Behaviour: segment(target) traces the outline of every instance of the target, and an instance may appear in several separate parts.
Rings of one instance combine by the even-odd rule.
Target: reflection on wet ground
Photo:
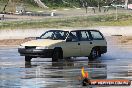
[[[89,75],[91,79],[106,79],[123,78],[132,80],[132,63],[131,65],[132,59],[131,54],[132,52],[123,50],[122,51],[118,45],[112,45],[111,42],[108,42],[108,53],[104,55],[102,55],[102,57],[92,61],[89,61],[88,58],[84,57],[80,57],[68,59],[61,60],[57,62],[51,62],[51,58],[34,58],[31,63],[25,63],[24,61],[24,57],[20,57],[18,53],[17,52],[17,47],[1,47],[0,50],[0,88],[80,88],[82,87],[81,82],[79,79],[79,78],[81,75],[81,67],[84,66],[85,70],[89,72]],[[94,86],[93,88],[98,88],[98,86]],[[131,85],[130,87],[127,88],[131,88]]]

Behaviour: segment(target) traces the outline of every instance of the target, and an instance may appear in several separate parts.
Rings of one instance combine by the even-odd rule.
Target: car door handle
[[[77,44],[80,45],[80,43]]]
[[[92,42],[89,43],[92,44]]]

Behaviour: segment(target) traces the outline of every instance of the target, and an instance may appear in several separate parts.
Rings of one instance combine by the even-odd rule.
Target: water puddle
[[[0,88],[82,88],[80,77],[81,75],[81,69],[84,65],[85,71],[88,71],[90,79],[116,79],[114,78],[128,79],[132,80],[132,63],[131,65],[132,59],[131,54],[132,52],[120,51],[121,50],[115,47],[117,46],[111,46],[109,47],[108,48],[108,53],[104,55],[102,55],[102,57],[92,61],[89,61],[87,57],[74,58],[61,60],[57,62],[53,62],[52,63],[51,58],[33,58],[32,62],[30,63],[25,63],[24,61],[24,57],[20,57],[18,53],[17,52],[17,47],[13,48],[12,47],[4,48],[0,48]],[[102,88],[99,86],[95,86],[92,88]],[[129,86],[125,88],[129,88],[132,86]],[[118,54],[115,53],[119,50]]]

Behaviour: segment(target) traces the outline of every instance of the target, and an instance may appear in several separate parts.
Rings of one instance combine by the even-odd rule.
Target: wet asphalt
[[[90,79],[127,79],[132,80],[132,52],[131,50],[132,46],[130,45],[121,45],[115,42],[113,38],[109,37],[107,38],[108,48],[108,52],[101,57],[92,61],[89,61],[87,57],[80,57],[68,59],[64,59],[57,62],[52,62],[52,58],[33,58],[31,63],[25,63],[24,61],[24,57],[20,56],[17,50],[17,47],[0,47],[0,88],[82,88],[82,83],[81,85],[82,80],[80,80],[82,66],[84,66],[86,72],[87,71],[88,71]],[[94,86],[91,88],[111,88],[108,86]],[[123,88],[131,88],[132,86],[124,86],[126,87],[122,87]],[[125,49],[125,47],[130,49],[129,50]],[[122,86],[117,86],[120,88]],[[90,87],[86,87],[84,88],[88,88]],[[111,87],[114,88],[116,87]]]

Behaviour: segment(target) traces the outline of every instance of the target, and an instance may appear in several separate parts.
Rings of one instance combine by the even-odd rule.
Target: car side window
[[[81,31],[80,34],[80,41],[87,41],[91,38],[89,38],[89,33],[86,31]]]
[[[90,31],[91,35],[94,40],[102,40],[103,38],[103,37],[100,32],[96,31]]]
[[[75,31],[71,32],[70,31],[68,38],[67,37],[68,41],[69,41],[73,42],[78,41],[77,32],[73,32]]]

